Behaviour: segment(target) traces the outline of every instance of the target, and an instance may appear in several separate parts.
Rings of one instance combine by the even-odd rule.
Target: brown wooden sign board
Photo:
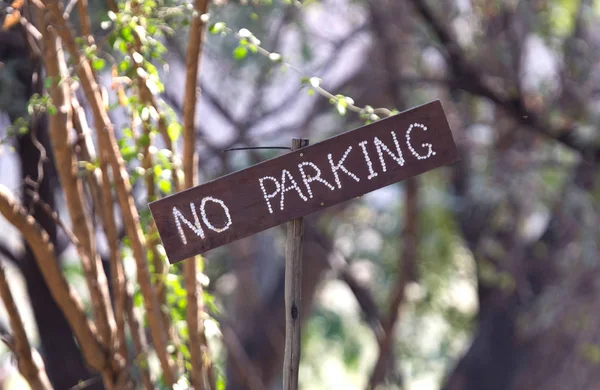
[[[440,101],[434,101],[380,121],[336,136],[319,143],[297,150],[153,202],[149,206],[170,262],[174,263],[322,209],[357,197],[385,186],[457,161],[460,158]]]

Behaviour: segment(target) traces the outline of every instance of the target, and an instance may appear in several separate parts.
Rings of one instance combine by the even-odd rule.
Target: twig
[[[109,258],[111,273],[114,298],[114,309],[116,326],[117,330],[116,335],[114,349],[120,353],[127,362],[128,358],[126,345],[125,324],[126,296],[126,278],[121,257],[119,252],[118,243],[120,241],[114,217],[114,206],[110,180],[108,172],[108,166],[107,157],[105,152],[100,152],[100,168],[102,175],[101,191],[104,211],[103,223],[106,237],[109,249]]]
[[[205,23],[201,17],[208,12],[209,0],[195,0],[193,13],[189,31],[186,58],[186,76],[183,113],[183,156],[184,184],[185,188],[191,188],[196,184],[198,167],[197,163],[195,121],[195,117],[198,94],[196,87],[198,78],[199,67],[205,36]],[[195,389],[201,390],[206,388],[205,377],[206,368],[202,358],[202,340],[204,332],[203,320],[201,316],[203,311],[202,288],[197,279],[197,259],[194,257],[187,260],[184,264],[185,283],[187,294],[186,318],[189,331],[189,345],[192,368],[190,374],[190,382]]]
[[[336,256],[328,256],[326,260],[337,278],[346,283],[354,295],[365,316],[365,321],[372,330],[377,341],[381,340],[383,336],[383,321],[379,313],[379,309],[375,300],[371,293],[355,276],[351,271],[348,261],[342,253],[333,246],[330,240],[321,233],[315,225],[307,222],[305,227],[307,232],[310,232],[311,239],[323,249],[326,253],[330,253]]]
[[[236,147],[224,149],[223,152],[235,151],[246,150],[291,150],[291,147],[275,146],[255,146],[253,147]]]
[[[19,267],[23,266],[22,265],[19,258],[6,246],[4,244],[0,244],[0,255],[4,257],[7,260]]]
[[[74,93],[72,92],[71,104],[73,116],[73,125],[78,135],[78,141],[77,143],[80,147],[82,161],[92,162],[95,161],[97,157],[91,134],[84,111]],[[100,171],[95,169],[85,176],[89,189],[95,214],[99,214],[101,220],[104,220],[104,212],[103,200],[100,199],[101,195],[100,184],[102,180]]]
[[[142,379],[142,384],[146,390],[153,390],[155,387],[152,382],[148,369],[148,348],[145,333],[141,331],[137,315],[137,310],[133,304],[132,294],[129,287],[125,287],[123,294],[125,298],[125,302],[128,322],[130,329],[133,343],[135,356],[135,361],[142,359],[145,361],[141,362],[137,362],[137,366],[140,371],[140,375]]]
[[[47,376],[41,357],[37,355],[38,359],[34,359],[34,354],[27,338],[22,320],[7,282],[4,270],[4,266],[0,266],[0,294],[8,315],[13,334],[11,348],[16,356],[18,368],[20,372],[27,381],[33,390],[40,390],[53,389]]]
[[[114,132],[114,127],[109,118],[99,92],[99,88],[89,61],[79,51],[72,30],[60,11],[60,5],[58,0],[48,0],[42,10],[54,15],[57,29],[74,62],[80,64],[76,69],[86,97],[92,110],[95,126],[98,132],[98,138],[100,151],[106,151],[112,169],[118,201],[121,207],[125,229],[130,240],[137,268],[137,277],[143,296],[153,343],[163,371],[165,382],[170,386],[175,383],[175,374],[172,361],[167,352],[167,340],[163,322],[161,318],[159,303],[150,276],[147,264],[145,240],[140,225],[139,215],[132,196],[131,185],[124,161],[120,153]]]
[[[81,30],[82,35],[88,39],[88,42],[93,43],[93,37],[91,29],[91,23],[90,18],[88,12],[88,0],[77,0],[77,4]],[[68,18],[68,14],[67,16],[63,16],[65,19]]]
[[[562,128],[556,128],[551,126],[534,113],[527,110],[524,105],[522,96],[512,97],[503,96],[485,83],[480,70],[466,59],[467,57],[458,43],[444,24],[433,12],[425,0],[409,0],[423,20],[429,25],[448,54],[449,66],[453,73],[454,79],[450,84],[458,89],[462,89],[475,95],[487,98],[511,115],[515,121],[523,125],[529,130],[561,143],[565,146],[580,153],[585,156],[600,161],[600,147],[590,142],[582,142],[577,135],[576,129],[570,126]]]
[[[101,377],[96,375],[83,381],[72,387],[68,390],[84,390],[92,385],[96,383],[101,382],[102,378]]]
[[[148,229],[148,246],[152,254],[154,269],[154,274],[156,277],[156,292],[160,307],[164,307],[167,303],[165,283],[165,276],[168,272],[158,250],[157,245],[160,243],[158,239],[155,223],[152,221]],[[165,117],[157,103],[155,97],[149,89],[141,72],[136,72],[138,81],[139,94],[143,104],[153,107],[156,111],[159,118],[157,122],[159,132],[162,136],[167,149],[171,151],[173,156],[176,154],[175,145],[169,137],[166,124]],[[148,171],[152,170],[153,164],[152,156],[150,153],[150,149],[152,142],[152,137],[149,121],[143,122],[144,134],[149,137],[151,141],[144,147],[142,166]],[[176,346],[180,343],[175,331],[172,326],[168,313],[161,311],[161,317],[170,339],[173,341]],[[153,175],[146,175],[147,200],[152,201],[156,198],[154,179]],[[131,56],[142,52],[142,41],[135,28],[132,32],[135,40],[135,44],[129,46],[129,52]],[[174,187],[178,192],[181,189],[178,171],[180,166],[174,157],[172,161],[174,174],[172,176]],[[109,9],[116,13],[118,9],[116,4],[109,2]],[[136,69],[143,69],[142,64],[134,61],[134,65]]]
[[[322,96],[330,100],[331,104],[337,104],[343,99],[347,110],[363,115],[368,114],[372,120],[378,120],[380,116],[389,116],[394,115],[394,111],[384,108],[372,108],[368,106],[362,107],[355,105],[351,99],[334,94],[328,91],[320,85],[320,79],[306,75],[299,69],[290,63],[285,61],[281,54],[271,52],[260,45],[260,41],[251,33],[247,30],[243,29],[236,33],[231,28],[224,26],[221,31],[228,33],[233,33],[236,38],[240,41],[249,41],[251,45],[255,48],[257,53],[260,54],[274,62],[278,62],[282,64],[287,68],[291,69],[300,75],[303,79],[308,81],[308,83],[313,90]]]
[[[406,218],[405,227],[402,233],[402,237],[404,242],[404,247],[402,252],[398,259],[398,267],[396,279],[388,310],[388,318],[383,324],[383,337],[379,340],[379,355],[371,375],[369,382],[368,389],[375,390],[380,383],[382,383],[388,373],[393,354],[394,338],[395,327],[398,321],[400,309],[405,297],[405,290],[408,283],[416,279],[416,260],[418,244],[418,183],[417,178],[411,178],[406,181],[406,191],[405,206]]]
[[[35,259],[53,297],[64,314],[74,332],[88,364],[93,368],[102,372],[107,366],[107,355],[100,342],[93,326],[86,318],[80,299],[72,289],[62,273],[52,244],[47,233],[43,230],[29,213],[13,199],[12,195],[6,187],[0,185],[0,213],[21,232],[34,254]]]
[[[111,345],[115,327],[114,318],[110,301],[106,276],[102,269],[97,251],[89,214],[85,209],[84,203],[83,186],[78,176],[76,159],[72,149],[70,133],[72,126],[71,97],[68,83],[59,83],[67,75],[66,64],[61,43],[52,25],[46,20],[43,37],[43,41],[48,51],[57,54],[52,56],[45,56],[45,65],[48,75],[52,80],[52,85],[49,89],[53,102],[59,108],[56,114],[49,117],[49,129],[58,175],[64,191],[67,205],[73,226],[78,226],[75,235],[80,243],[79,249],[85,277],[90,292],[93,311],[102,343],[107,347]]]
[[[237,336],[231,327],[220,322],[222,329],[222,339],[227,351],[228,355],[231,359],[239,377],[243,380],[244,384],[248,387],[248,390],[267,390],[261,378],[249,357],[246,353]]]
[[[69,0],[69,1],[65,7],[64,11],[63,16],[65,19],[69,18],[72,11],[79,0]]]

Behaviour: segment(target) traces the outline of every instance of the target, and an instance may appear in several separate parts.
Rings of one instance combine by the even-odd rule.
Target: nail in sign
[[[394,116],[269,160],[151,203],[149,206],[170,262],[174,263],[297,218],[345,201],[405,179],[457,161],[459,157],[441,102],[435,101]]]

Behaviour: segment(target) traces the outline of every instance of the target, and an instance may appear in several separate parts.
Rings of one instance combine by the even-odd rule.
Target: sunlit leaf
[[[247,55],[248,54],[248,50],[246,47],[242,46],[238,46],[233,52],[233,56],[236,60],[240,60],[244,59]]]

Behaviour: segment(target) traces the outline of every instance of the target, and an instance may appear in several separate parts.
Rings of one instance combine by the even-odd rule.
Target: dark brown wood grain
[[[288,221],[354,198],[388,185],[456,161],[460,158],[440,101],[434,101],[399,114],[253,166],[159,200],[149,205],[169,260],[173,263],[278,225]],[[201,215],[201,204],[204,197],[217,198],[228,207],[231,223],[225,231],[217,232],[208,228]],[[307,200],[303,200],[295,189],[285,191],[283,211],[280,207],[281,192],[269,200],[273,211],[270,212],[259,181],[263,177],[274,177],[281,183],[283,170],[287,170]],[[317,181],[311,181],[312,199],[309,194],[298,167],[302,162],[311,162],[320,169],[322,178],[336,189],[331,190],[327,185]],[[208,200],[205,205],[206,219],[217,229],[225,226],[227,222],[226,216],[221,206]],[[383,150],[382,155],[387,169],[384,173],[374,141],[376,137],[398,156],[392,133],[396,136],[404,161],[402,166]],[[342,188],[338,187],[328,157],[330,153],[335,166],[350,146],[352,147],[345,160],[343,166],[361,180],[357,182],[343,171],[337,170]],[[175,207],[192,225],[197,226],[190,204],[194,205],[204,237],[198,235],[180,219],[181,232],[177,226],[173,211]],[[360,144],[367,140],[366,147],[373,169],[378,175],[369,179],[370,172]],[[426,126],[427,132],[421,127],[414,127],[410,134],[410,144],[421,159],[415,156],[407,144],[407,130],[416,123]],[[276,185],[272,180],[264,180],[265,188],[268,194],[275,193]],[[309,166],[304,167],[309,180],[316,172]],[[431,144],[435,154],[423,159],[430,149],[423,144]],[[286,173],[286,189],[290,181]],[[185,234],[186,243],[182,240],[181,233]]]

